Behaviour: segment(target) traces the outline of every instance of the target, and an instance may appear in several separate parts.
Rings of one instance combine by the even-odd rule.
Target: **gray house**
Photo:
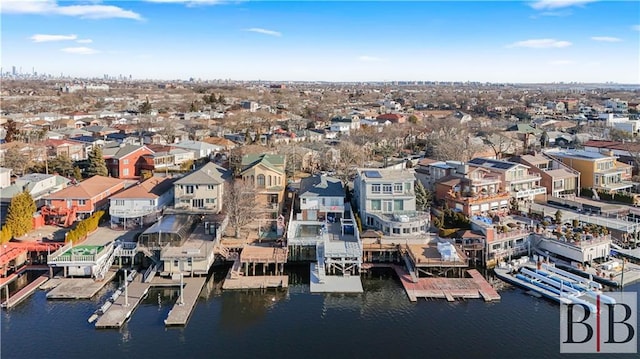
[[[210,162],[199,169],[182,178],[175,182],[174,187],[174,201],[176,209],[197,210],[205,210],[217,213],[221,211],[223,206],[224,183],[231,178],[231,171]]]
[[[300,201],[300,209],[301,211],[299,220],[309,220],[313,221],[318,220],[329,219],[337,220],[341,218],[345,209],[344,205],[345,191],[342,181],[336,178],[320,175],[315,175],[301,180],[299,197]]]

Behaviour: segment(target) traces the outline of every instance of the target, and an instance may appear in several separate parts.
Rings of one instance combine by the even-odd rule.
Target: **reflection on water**
[[[115,283],[93,300],[63,301],[47,301],[44,292],[39,291],[31,298],[10,311],[4,311],[0,316],[2,358],[120,358],[124,357],[165,358],[252,358],[265,357],[292,358],[469,358],[473,357],[510,358],[560,358],[558,337],[559,307],[554,303],[529,296],[521,290],[509,287],[501,292],[502,300],[496,303],[486,303],[480,300],[448,302],[442,300],[410,302],[393,273],[378,270],[363,280],[364,293],[356,295],[324,294],[309,293],[308,266],[289,270],[292,285],[286,290],[221,291],[219,286],[225,273],[216,273],[203,290],[193,315],[185,328],[165,328],[163,321],[178,298],[177,288],[153,289],[133,314],[131,320],[119,330],[97,330],[86,320],[115,287]],[[626,289],[638,292],[639,284]]]

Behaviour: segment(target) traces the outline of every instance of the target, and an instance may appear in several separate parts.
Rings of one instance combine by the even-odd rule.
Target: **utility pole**
[[[125,294],[124,292],[125,298],[125,302],[124,306],[127,307],[129,306],[128,299],[128,278],[127,271],[125,268],[124,273],[124,277],[125,285],[124,283]]]
[[[184,305],[184,297],[183,280],[183,273],[180,273],[180,300],[179,305]]]

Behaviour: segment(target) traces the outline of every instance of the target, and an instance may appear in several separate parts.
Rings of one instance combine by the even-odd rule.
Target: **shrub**
[[[68,232],[66,236],[66,241],[68,242],[77,243],[85,239],[87,235],[98,228],[101,219],[105,214],[104,210],[95,212],[89,217],[79,222],[77,226],[73,229]]]

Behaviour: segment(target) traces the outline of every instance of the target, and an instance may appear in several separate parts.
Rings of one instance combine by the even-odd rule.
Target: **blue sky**
[[[282,1],[151,0],[145,1],[106,1],[2,0],[0,11],[2,19],[2,67],[5,72],[15,65],[24,72],[64,73],[78,76],[131,75],[135,78],[176,79],[189,78],[251,80],[369,81],[400,80],[522,82],[599,82],[640,83],[640,1],[553,0],[531,1],[462,1],[458,2],[412,1],[404,2]]]

